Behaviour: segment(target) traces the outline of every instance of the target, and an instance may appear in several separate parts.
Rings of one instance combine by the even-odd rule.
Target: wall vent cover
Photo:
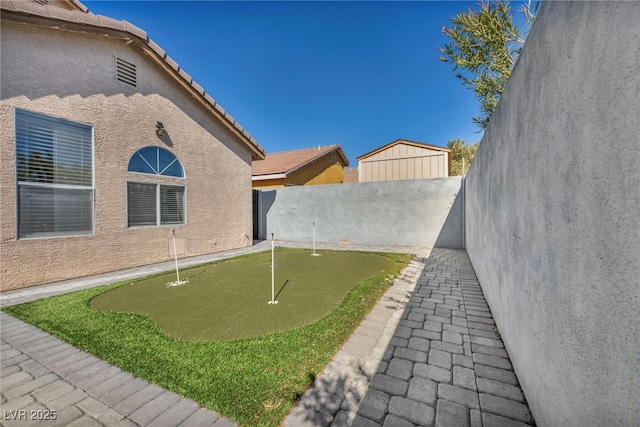
[[[116,78],[117,80],[133,87],[137,87],[137,72],[136,65],[117,57],[116,58]]]
[[[33,0],[33,1],[42,5],[47,5],[49,2],[49,0]]]

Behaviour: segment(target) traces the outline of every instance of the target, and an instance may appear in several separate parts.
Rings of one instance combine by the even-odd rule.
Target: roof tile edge
[[[205,94],[204,88],[198,84],[181,68],[177,62],[170,58],[160,46],[148,37],[146,31],[124,20],[120,21],[109,17],[89,13],[88,8],[76,0],[71,1],[79,4],[85,11],[70,11],[72,14],[61,14],[51,13],[52,6],[42,5],[26,1],[16,2],[2,0],[0,4],[0,9],[19,14],[46,18],[54,20],[86,25],[98,28],[107,28],[128,34],[138,39],[162,60],[169,68],[174,70],[197,94],[201,96],[206,103],[221,115],[220,119],[225,119],[235,129],[245,142],[259,158],[264,158],[266,153],[263,147],[228,113],[211,97]],[[5,14],[0,13],[0,19],[6,19]]]

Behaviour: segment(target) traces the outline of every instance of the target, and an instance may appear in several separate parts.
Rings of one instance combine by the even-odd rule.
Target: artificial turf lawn
[[[174,338],[192,341],[217,341],[257,337],[267,333],[284,331],[319,320],[336,308],[343,301],[345,296],[356,284],[388,267],[393,262],[387,257],[371,253],[353,252],[326,252],[319,256],[312,256],[308,250],[278,250],[275,254],[275,282],[274,291],[278,305],[268,305],[271,298],[271,251],[247,258],[234,259],[187,270],[181,274],[181,279],[188,278],[189,283],[176,287],[167,287],[167,283],[176,279],[175,272],[143,280],[105,293],[92,301],[92,305],[95,309],[142,314],[157,323],[161,331]]]
[[[316,322],[284,332],[271,333],[258,337],[238,340],[211,342],[182,341],[165,335],[153,321],[142,315],[95,310],[91,306],[91,300],[107,292],[127,285],[131,282],[118,283],[36,301],[2,309],[8,313],[32,324],[124,370],[193,400],[245,426],[277,426],[298,398],[308,387],[355,328],[389,287],[388,275],[397,275],[410,259],[408,255],[384,254],[391,262],[381,271],[375,272],[352,289],[337,308]],[[333,252],[323,250],[321,258]],[[257,254],[240,257],[250,260]],[[340,378],[333,386],[340,387]],[[270,299],[270,291],[264,304]]]

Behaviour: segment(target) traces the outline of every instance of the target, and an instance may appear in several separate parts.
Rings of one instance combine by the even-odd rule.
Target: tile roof
[[[207,106],[212,113],[237,136],[252,152],[254,159],[262,159],[266,155],[263,147],[228,113],[172,59],[165,52],[162,48],[149,38],[145,31],[126,21],[120,21],[105,16],[92,14],[78,1],[72,0],[72,3],[85,10],[67,10],[61,7],[44,5],[24,0],[0,0],[0,19],[9,20],[71,31],[88,32],[121,38],[129,42],[134,41],[144,50],[157,60],[160,64]]]
[[[345,168],[344,171],[344,183],[355,183],[359,182],[359,172],[357,167],[353,167],[349,168]]]
[[[333,152],[336,152],[344,166],[348,165],[349,163],[342,149],[339,145],[335,144],[334,145],[322,146],[317,147],[267,154],[263,160],[255,160],[252,164],[252,175],[254,176],[277,174],[283,174],[287,175]]]
[[[397,140],[371,151],[356,158],[356,160],[360,160],[366,158],[399,144],[405,144],[418,147],[441,151],[450,152],[450,149],[443,147],[422,143],[408,140],[401,139],[397,139]]]

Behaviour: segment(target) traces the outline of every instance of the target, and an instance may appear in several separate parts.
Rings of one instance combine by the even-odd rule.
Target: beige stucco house
[[[392,142],[358,157],[358,171],[359,182],[433,178],[447,177],[449,173],[450,157],[450,150],[447,148],[401,139]]]
[[[78,1],[1,1],[0,168],[0,290],[14,289],[173,259],[172,235],[175,229],[179,256],[194,256],[250,245],[252,228],[251,162],[265,157],[263,148],[142,30],[130,23],[92,14]]]

